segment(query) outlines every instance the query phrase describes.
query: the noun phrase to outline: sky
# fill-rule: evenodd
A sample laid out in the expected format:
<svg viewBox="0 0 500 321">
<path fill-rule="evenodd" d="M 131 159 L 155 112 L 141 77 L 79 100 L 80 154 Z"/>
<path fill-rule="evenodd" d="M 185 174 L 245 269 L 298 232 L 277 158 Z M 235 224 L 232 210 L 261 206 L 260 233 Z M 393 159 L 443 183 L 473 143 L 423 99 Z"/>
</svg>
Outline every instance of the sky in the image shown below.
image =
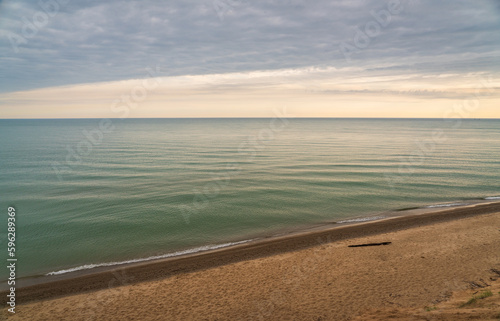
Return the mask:
<svg viewBox="0 0 500 321">
<path fill-rule="evenodd" d="M 341 117 L 500 118 L 500 0 L 453 1 L 395 0 L 380 1 L 354 0 L 339 1 L 325 0 L 214 0 L 150 1 L 2 0 L 0 4 L 0 118 L 118 118 L 167 117 L 271 117 L 284 107 L 293 117 Z"/>
</svg>

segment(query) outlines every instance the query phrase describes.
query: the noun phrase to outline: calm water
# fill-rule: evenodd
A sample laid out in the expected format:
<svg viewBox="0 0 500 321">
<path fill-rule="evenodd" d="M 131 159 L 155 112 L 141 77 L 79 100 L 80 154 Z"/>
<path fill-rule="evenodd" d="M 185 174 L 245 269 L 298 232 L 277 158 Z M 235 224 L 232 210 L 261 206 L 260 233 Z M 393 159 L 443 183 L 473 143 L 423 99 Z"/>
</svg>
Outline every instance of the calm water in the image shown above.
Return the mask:
<svg viewBox="0 0 500 321">
<path fill-rule="evenodd" d="M 305 119 L 276 120 L 266 119 L 149 119 L 112 120 L 112 131 L 96 135 L 100 120 L 0 120 L 0 195 L 4 221 L 0 232 L 6 258 L 7 206 L 15 206 L 17 214 L 17 252 L 19 276 L 39 275 L 86 265 L 117 262 L 145 258 L 212 245 L 243 241 L 262 234 L 271 235 L 288 228 L 296 228 L 361 216 L 380 215 L 389 210 L 500 196 L 500 120 L 469 120 L 459 123 L 440 120 L 381 120 Z M 1 279 L 7 279 L 7 269 L 2 269 Z"/>
</svg>

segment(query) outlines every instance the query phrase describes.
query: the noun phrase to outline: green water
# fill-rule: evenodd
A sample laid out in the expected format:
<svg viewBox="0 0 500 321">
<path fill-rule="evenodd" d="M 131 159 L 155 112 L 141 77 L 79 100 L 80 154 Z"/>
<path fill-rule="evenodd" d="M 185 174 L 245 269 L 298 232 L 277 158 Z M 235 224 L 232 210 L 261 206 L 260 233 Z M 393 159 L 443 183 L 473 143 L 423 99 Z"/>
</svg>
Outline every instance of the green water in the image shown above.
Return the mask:
<svg viewBox="0 0 500 321">
<path fill-rule="evenodd" d="M 438 120 L 298 119 L 131 119 L 111 121 L 112 131 L 96 133 L 100 119 L 81 120 L 0 120 L 0 189 L 2 218 L 0 233 L 4 254 L 7 259 L 7 207 L 15 206 L 17 217 L 16 246 L 18 276 L 30 276 L 90 265 L 148 258 L 202 247 L 246 240 L 263 235 L 272 235 L 286 229 L 362 216 L 380 215 L 389 210 L 499 196 L 500 192 L 500 120 L 465 120 L 461 122 Z M 7 271 L 2 271 L 1 278 L 7 279 Z"/>
</svg>

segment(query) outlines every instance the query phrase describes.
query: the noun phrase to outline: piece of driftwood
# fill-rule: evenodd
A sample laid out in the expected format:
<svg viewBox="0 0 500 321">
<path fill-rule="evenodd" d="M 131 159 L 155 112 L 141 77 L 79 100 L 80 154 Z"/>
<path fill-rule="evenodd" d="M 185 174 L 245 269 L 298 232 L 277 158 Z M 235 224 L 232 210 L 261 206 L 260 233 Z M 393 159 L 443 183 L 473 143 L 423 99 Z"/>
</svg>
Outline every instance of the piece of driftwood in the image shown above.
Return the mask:
<svg viewBox="0 0 500 321">
<path fill-rule="evenodd" d="M 381 243 L 370 243 L 366 244 L 352 245 L 347 246 L 349 247 L 362 247 L 377 246 L 388 245 L 392 243 L 393 242 L 383 242 Z"/>
</svg>

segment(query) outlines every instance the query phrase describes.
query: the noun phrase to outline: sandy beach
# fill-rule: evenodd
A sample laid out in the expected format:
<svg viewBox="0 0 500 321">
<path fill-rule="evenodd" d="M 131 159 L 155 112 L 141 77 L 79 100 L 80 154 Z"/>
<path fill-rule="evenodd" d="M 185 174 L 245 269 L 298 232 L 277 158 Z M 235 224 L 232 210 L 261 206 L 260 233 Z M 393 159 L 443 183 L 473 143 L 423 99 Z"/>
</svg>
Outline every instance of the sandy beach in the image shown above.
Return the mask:
<svg viewBox="0 0 500 321">
<path fill-rule="evenodd" d="M 207 0 L 135 1 L 0 0 L 0 71 L 0 240 L 3 261 L 0 279 L 0 321 L 429 321 L 500 320 L 500 0 L 470 1 L 387 0 L 383 1 L 298 1 Z"/>
<path fill-rule="evenodd" d="M 123 268 L 20 289 L 15 315 L 2 311 L 2 317 L 11 320 L 388 320 L 465 320 L 469 318 L 488 320 L 498 318 L 500 299 L 499 289 L 500 267 L 500 204 L 490 204 L 372 222 L 300 234 L 203 254 Z M 490 290 L 492 295 L 464 305 L 468 300 Z M 354 245 L 389 242 L 386 246 L 348 247 Z"/>
</svg>

